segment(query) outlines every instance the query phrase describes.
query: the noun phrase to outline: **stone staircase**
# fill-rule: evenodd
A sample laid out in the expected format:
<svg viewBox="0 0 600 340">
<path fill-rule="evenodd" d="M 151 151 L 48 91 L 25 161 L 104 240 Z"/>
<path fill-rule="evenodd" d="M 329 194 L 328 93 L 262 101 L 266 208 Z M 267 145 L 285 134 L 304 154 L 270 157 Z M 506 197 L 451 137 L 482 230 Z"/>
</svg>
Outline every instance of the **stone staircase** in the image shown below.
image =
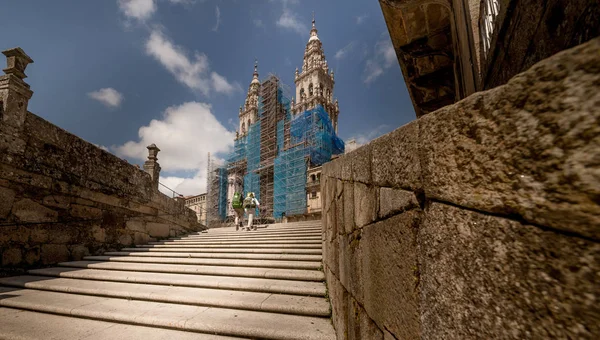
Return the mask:
<svg viewBox="0 0 600 340">
<path fill-rule="evenodd" d="M 335 334 L 330 319 L 330 306 L 326 298 L 326 289 L 321 268 L 322 256 L 320 221 L 270 225 L 255 231 L 236 231 L 232 228 L 215 229 L 211 231 L 106 253 L 102 256 L 89 256 L 80 261 L 60 263 L 57 267 L 31 270 L 25 275 L 0 279 L 0 339 L 170 339 L 335 339 Z"/>
</svg>

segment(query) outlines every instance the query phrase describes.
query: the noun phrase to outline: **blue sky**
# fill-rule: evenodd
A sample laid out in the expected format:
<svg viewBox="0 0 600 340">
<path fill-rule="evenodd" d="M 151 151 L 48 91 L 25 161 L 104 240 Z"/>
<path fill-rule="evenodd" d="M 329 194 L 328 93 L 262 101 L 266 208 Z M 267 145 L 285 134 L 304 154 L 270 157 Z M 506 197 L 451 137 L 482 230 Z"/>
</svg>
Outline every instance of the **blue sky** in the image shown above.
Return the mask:
<svg viewBox="0 0 600 340">
<path fill-rule="evenodd" d="M 390 40 L 378 1 L 288 0 L 116 0 L 91 1 L 69 0 L 36 1 L 30 0 L 3 0 L 2 12 L 7 13 L 0 22 L 0 49 L 21 46 L 35 61 L 26 71 L 34 95 L 29 105 L 30 111 L 90 142 L 106 147 L 111 152 L 133 163 L 142 164 L 147 154 L 146 145 L 154 142 L 160 147 L 161 181 L 184 195 L 198 193 L 205 189 L 207 152 L 224 155 L 232 145 L 239 106 L 243 103 L 253 70 L 254 58 L 258 58 L 260 79 L 272 71 L 293 88 L 294 68 L 301 67 L 304 49 L 308 40 L 313 11 L 329 65 L 335 72 L 336 83 L 334 93 L 340 104 L 339 135 L 345 140 L 354 138 L 363 143 L 413 120 L 415 116 Z"/>
</svg>

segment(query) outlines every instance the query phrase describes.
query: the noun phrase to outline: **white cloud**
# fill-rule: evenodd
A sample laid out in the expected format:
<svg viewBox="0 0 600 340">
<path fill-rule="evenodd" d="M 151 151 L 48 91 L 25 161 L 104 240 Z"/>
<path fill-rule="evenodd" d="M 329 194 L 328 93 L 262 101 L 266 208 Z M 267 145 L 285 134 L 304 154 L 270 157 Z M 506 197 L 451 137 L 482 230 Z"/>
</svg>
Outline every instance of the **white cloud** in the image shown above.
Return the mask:
<svg viewBox="0 0 600 340">
<path fill-rule="evenodd" d="M 398 61 L 397 60 L 396 54 L 391 41 L 387 38 L 386 40 L 378 42 L 376 46 L 376 53 L 382 56 L 384 61 L 384 68 L 388 68 Z"/>
<path fill-rule="evenodd" d="M 357 16 L 356 19 L 356 24 L 359 25 L 363 23 L 364 23 L 368 16 L 369 15 L 365 14 L 363 15 Z"/>
<path fill-rule="evenodd" d="M 351 51 L 355 44 L 355 42 L 351 42 L 345 46 L 341 49 L 336 52 L 334 56 L 334 58 L 340 60 L 343 58 Z"/>
<path fill-rule="evenodd" d="M 358 134 L 346 140 L 347 143 L 352 140 L 356 140 L 356 146 L 359 147 L 368 143 L 374 139 L 390 131 L 391 126 L 387 124 L 383 124 L 363 133 Z"/>
<path fill-rule="evenodd" d="M 308 29 L 306 25 L 299 19 L 297 14 L 291 8 L 291 6 L 299 4 L 299 0 L 270 0 L 270 2 L 280 2 L 282 5 L 282 13 L 276 22 L 276 26 L 286 29 L 291 30 L 302 35 L 308 34 Z"/>
<path fill-rule="evenodd" d="M 368 60 L 367 60 L 364 72 L 364 83 L 369 84 L 379 77 L 379 76 L 383 74 L 383 69 L 380 64 L 376 61 L 372 59 Z"/>
<path fill-rule="evenodd" d="M 264 27 L 264 24 L 262 20 L 260 19 L 254 19 L 253 22 L 255 26 L 260 27 Z"/>
<path fill-rule="evenodd" d="M 154 119 L 148 125 L 140 127 L 138 134 L 140 138 L 136 141 L 129 141 L 119 146 L 110 147 L 118 156 L 143 161 L 147 159 L 148 153 L 146 147 L 154 142 L 161 150 L 158 155 L 158 160 L 165 175 L 174 171 L 194 171 L 194 178 L 199 176 L 207 167 L 207 154 L 228 153 L 233 143 L 235 133 L 224 127 L 213 115 L 209 104 L 197 102 L 187 102 L 181 105 L 167 108 L 162 119 Z M 175 190 L 181 183 L 172 184 L 171 188 Z"/>
<path fill-rule="evenodd" d="M 282 15 L 279 18 L 276 23 L 276 25 L 283 28 L 292 30 L 300 34 L 304 35 L 308 33 L 308 29 L 306 25 L 300 21 L 295 13 L 291 9 L 284 7 Z"/>
<path fill-rule="evenodd" d="M 156 5 L 154 0 L 117 0 L 119 8 L 123 13 L 127 17 L 143 21 L 150 18 L 156 10 Z"/>
<path fill-rule="evenodd" d="M 192 177 L 160 176 L 158 181 L 164 185 L 159 185 L 159 190 L 168 196 L 172 197 L 174 196 L 172 190 L 179 194 L 186 196 L 202 194 L 206 192 L 207 176 L 206 169 L 201 169 Z"/>
<path fill-rule="evenodd" d="M 367 60 L 364 71 L 364 81 L 367 85 L 371 83 L 384 73 L 384 71 L 392 66 L 397 63 L 395 51 L 391 42 L 389 38 L 380 41 L 375 44 L 375 52 L 373 57 Z"/>
<path fill-rule="evenodd" d="M 243 91 L 240 84 L 236 82 L 232 84 L 227 81 L 224 77 L 220 75 L 215 72 L 211 72 L 211 77 L 212 85 L 215 90 L 220 93 L 231 94 L 237 91 Z"/>
<path fill-rule="evenodd" d="M 187 86 L 191 89 L 196 90 L 207 96 L 210 94 L 211 90 L 221 93 L 229 94 L 240 87 L 235 84 L 230 84 L 225 77 L 221 76 L 215 72 L 211 73 L 207 55 L 200 53 L 195 53 L 193 58 L 189 58 L 185 50 L 181 47 L 176 45 L 158 29 L 154 29 L 151 34 L 146 43 L 146 52 L 162 64 L 168 71 L 174 75 L 176 79 Z"/>
<path fill-rule="evenodd" d="M 108 147 L 98 144 L 96 144 L 92 143 L 92 144 L 101 149 L 105 151 L 110 152 L 108 148 Z"/>
<path fill-rule="evenodd" d="M 216 23 L 212 30 L 213 31 L 217 32 L 220 24 L 220 18 L 221 16 L 220 9 L 217 5 L 216 7 Z"/>
<path fill-rule="evenodd" d="M 88 94 L 89 97 L 98 101 L 110 108 L 114 108 L 119 107 L 123 99 L 123 95 L 116 90 L 112 88 L 103 88 L 96 91 L 90 92 Z"/>
<path fill-rule="evenodd" d="M 197 1 L 193 0 L 168 0 L 170 3 L 175 4 L 181 4 L 186 5 L 193 4 Z"/>
<path fill-rule="evenodd" d="M 270 0 L 270 2 L 280 2 L 285 6 L 298 4 L 299 2 L 299 0 Z"/>
</svg>

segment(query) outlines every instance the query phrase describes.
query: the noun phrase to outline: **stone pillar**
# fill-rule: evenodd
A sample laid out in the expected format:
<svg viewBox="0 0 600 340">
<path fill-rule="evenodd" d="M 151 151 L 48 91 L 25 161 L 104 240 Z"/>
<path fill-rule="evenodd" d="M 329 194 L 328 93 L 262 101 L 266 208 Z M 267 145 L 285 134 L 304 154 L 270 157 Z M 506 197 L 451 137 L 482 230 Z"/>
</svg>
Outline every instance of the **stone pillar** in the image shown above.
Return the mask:
<svg viewBox="0 0 600 340">
<path fill-rule="evenodd" d="M 5 74 L 0 77 L 0 123 L 8 125 L 21 130 L 24 124 L 29 100 L 34 92 L 30 90 L 30 86 L 23 80 L 26 76 L 24 72 L 28 64 L 33 63 L 33 61 L 22 49 L 17 47 L 1 52 L 7 57 L 7 67 L 3 70 Z"/>
<path fill-rule="evenodd" d="M 24 72 L 28 64 L 34 62 L 19 48 L 14 48 L 1 52 L 7 57 L 7 67 L 3 70 L 5 74 L 0 77 L 0 149 L 11 153 L 20 154 L 24 152 L 26 144 L 22 134 L 27 114 L 28 101 L 32 97 L 33 93 L 27 83 L 22 80 L 27 77 Z"/>
<path fill-rule="evenodd" d="M 149 153 L 148 160 L 144 164 L 144 171 L 150 174 L 153 182 L 153 188 L 158 190 L 158 186 L 160 171 L 161 169 L 159 164 L 157 161 L 157 155 L 160 150 L 155 144 L 152 144 L 147 147 Z"/>
</svg>

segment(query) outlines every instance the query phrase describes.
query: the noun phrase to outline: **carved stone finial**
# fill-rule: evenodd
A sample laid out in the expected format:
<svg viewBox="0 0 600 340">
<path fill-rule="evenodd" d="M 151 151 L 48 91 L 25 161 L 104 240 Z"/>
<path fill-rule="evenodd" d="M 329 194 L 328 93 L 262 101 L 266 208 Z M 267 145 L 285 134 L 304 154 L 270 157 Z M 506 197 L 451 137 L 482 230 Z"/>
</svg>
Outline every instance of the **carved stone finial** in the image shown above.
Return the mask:
<svg viewBox="0 0 600 340">
<path fill-rule="evenodd" d="M 157 159 L 157 155 L 160 150 L 155 144 L 152 144 L 148 146 L 147 147 L 149 153 L 148 160 L 156 161 Z"/>
<path fill-rule="evenodd" d="M 10 49 L 1 52 L 6 56 L 7 60 L 7 67 L 3 70 L 5 74 L 13 74 L 19 78 L 19 79 L 23 79 L 27 77 L 24 72 L 28 64 L 33 63 L 33 61 L 21 48 L 18 47 Z"/>
<path fill-rule="evenodd" d="M 150 144 L 147 148 L 149 152 L 148 160 L 144 164 L 144 171 L 150 174 L 153 184 L 153 189 L 158 190 L 160 172 L 161 168 L 157 161 L 157 155 L 160 150 L 155 144 Z"/>
</svg>

